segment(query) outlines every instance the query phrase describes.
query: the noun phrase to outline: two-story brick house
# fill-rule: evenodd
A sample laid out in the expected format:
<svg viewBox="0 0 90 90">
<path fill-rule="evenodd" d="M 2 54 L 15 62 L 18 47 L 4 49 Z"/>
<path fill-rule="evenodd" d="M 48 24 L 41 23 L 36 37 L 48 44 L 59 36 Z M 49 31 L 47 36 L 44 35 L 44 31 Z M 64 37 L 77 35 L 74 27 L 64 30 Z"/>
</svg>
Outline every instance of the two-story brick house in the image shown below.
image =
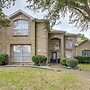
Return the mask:
<svg viewBox="0 0 90 90">
<path fill-rule="evenodd" d="M 11 23 L 9 27 L 4 27 L 1 29 L 0 30 L 0 53 L 7 53 L 9 56 L 9 64 L 19 63 L 23 64 L 24 63 L 30 64 L 32 63 L 32 59 L 31 59 L 33 55 L 44 55 L 48 58 L 48 62 L 58 63 L 61 58 L 68 57 L 72 57 L 76 55 L 81 55 L 82 49 L 84 50 L 86 49 L 84 45 L 83 47 L 82 43 L 76 46 L 77 40 L 78 35 L 74 34 L 68 34 L 64 31 L 50 30 L 46 30 L 44 26 L 44 20 L 36 19 L 29 15 L 23 11 L 22 10 L 18 10 L 18 11 L 9 16 L 9 18 L 11 21 Z M 89 44 L 87 49 L 90 50 L 90 47 Z M 88 39 L 87 42 L 83 42 L 85 43 L 89 43 Z M 82 48 L 80 48 L 80 47 L 82 44 Z M 79 48 L 79 53 L 78 51 Z"/>
</svg>

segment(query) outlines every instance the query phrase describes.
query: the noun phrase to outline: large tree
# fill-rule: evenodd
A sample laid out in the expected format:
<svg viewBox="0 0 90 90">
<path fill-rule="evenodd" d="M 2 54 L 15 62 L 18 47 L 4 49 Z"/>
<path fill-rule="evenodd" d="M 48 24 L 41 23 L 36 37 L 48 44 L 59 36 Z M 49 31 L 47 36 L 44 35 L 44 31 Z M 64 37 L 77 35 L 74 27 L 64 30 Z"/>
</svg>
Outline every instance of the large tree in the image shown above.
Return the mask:
<svg viewBox="0 0 90 90">
<path fill-rule="evenodd" d="M 2 9 L 4 8 L 8 8 L 12 5 L 14 5 L 15 1 L 16 0 L 0 0 L 0 28 L 9 26 L 10 22 L 10 21 L 6 16 L 6 14 L 5 16 Z"/>
<path fill-rule="evenodd" d="M 27 8 L 28 7 L 30 9 L 37 10 L 35 11 L 39 10 L 46 11 L 47 13 L 46 17 L 49 19 L 52 25 L 52 26 L 56 24 L 57 20 L 60 21 L 61 18 L 66 16 L 69 11 L 69 20 L 72 25 L 74 22 L 75 26 L 83 28 L 81 29 L 83 30 L 88 29 L 90 26 L 90 0 L 27 0 L 28 4 Z"/>
</svg>

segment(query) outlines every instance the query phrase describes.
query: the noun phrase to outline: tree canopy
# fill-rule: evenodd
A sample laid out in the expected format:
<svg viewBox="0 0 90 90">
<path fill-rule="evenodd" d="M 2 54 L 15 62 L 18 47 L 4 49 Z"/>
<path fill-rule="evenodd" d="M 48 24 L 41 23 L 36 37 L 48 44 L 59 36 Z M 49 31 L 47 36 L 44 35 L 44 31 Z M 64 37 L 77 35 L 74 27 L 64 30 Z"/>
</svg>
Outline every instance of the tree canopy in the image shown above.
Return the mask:
<svg viewBox="0 0 90 90">
<path fill-rule="evenodd" d="M 15 1 L 16 0 L 0 0 L 0 28 L 2 28 L 4 26 L 5 27 L 9 26 L 10 22 L 10 21 L 4 14 L 2 10 L 4 8 L 8 8 L 12 5 L 14 5 Z"/>
<path fill-rule="evenodd" d="M 82 34 L 79 33 L 78 35 L 81 40 L 87 40 L 88 38 L 84 36 L 86 35 Z"/>
<path fill-rule="evenodd" d="M 47 17 L 50 21 L 52 26 L 56 24 L 58 19 L 59 22 L 61 18 L 66 16 L 69 11 L 69 23 L 73 24 L 78 27 L 81 27 L 82 29 L 83 30 L 88 29 L 90 26 L 90 0 L 27 0 L 28 5 L 27 6 L 28 8 L 36 11 L 39 10 L 45 11 L 47 12 L 46 19 Z"/>
</svg>

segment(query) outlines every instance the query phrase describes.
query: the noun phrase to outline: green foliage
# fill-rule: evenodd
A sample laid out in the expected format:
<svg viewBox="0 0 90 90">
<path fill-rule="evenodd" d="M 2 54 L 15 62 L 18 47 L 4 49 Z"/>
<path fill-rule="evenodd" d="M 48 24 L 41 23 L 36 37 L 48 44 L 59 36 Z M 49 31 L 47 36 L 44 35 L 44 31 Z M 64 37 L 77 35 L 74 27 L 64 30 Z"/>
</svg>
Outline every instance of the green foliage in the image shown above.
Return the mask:
<svg viewBox="0 0 90 90">
<path fill-rule="evenodd" d="M 90 57 L 88 56 L 76 56 L 73 58 L 77 59 L 79 63 L 90 63 Z"/>
<path fill-rule="evenodd" d="M 78 27 L 80 27 L 84 30 L 88 28 L 90 24 L 89 25 L 90 21 L 90 10 L 89 3 L 90 5 L 90 0 L 27 0 L 28 5 L 26 6 L 30 9 L 36 11 L 43 11 L 41 12 L 46 11 L 47 13 L 46 18 L 47 18 L 49 19 L 52 26 L 60 22 L 61 18 L 67 16 L 68 11 L 69 13 L 69 19 L 71 20 L 69 20 L 71 24 L 73 24 Z M 58 20 L 59 22 L 56 21 Z"/>
<path fill-rule="evenodd" d="M 80 64 L 77 66 L 79 70 L 85 71 L 89 71 L 90 73 L 90 64 Z"/>
<path fill-rule="evenodd" d="M 43 27 L 47 30 L 50 30 L 50 25 L 49 20 L 44 20 L 44 26 L 46 27 Z"/>
<path fill-rule="evenodd" d="M 32 57 L 32 61 L 36 64 L 34 65 L 40 65 L 46 63 L 47 59 L 45 56 L 41 55 L 36 55 Z"/>
<path fill-rule="evenodd" d="M 0 29 L 2 27 L 6 27 L 10 26 L 10 20 L 5 18 L 3 20 L 1 17 L 0 22 Z"/>
<path fill-rule="evenodd" d="M 0 12 L 0 28 L 9 26 L 10 22 L 10 20 L 6 18 L 6 17 L 2 11 L 1 9 Z"/>
<path fill-rule="evenodd" d="M 78 64 L 78 60 L 73 58 L 69 59 L 67 59 L 66 64 L 67 66 L 72 68 L 76 68 Z"/>
<path fill-rule="evenodd" d="M 16 0 L 1 0 L 0 3 L 0 28 L 9 26 L 10 24 L 10 20 L 8 19 L 7 18 L 4 14 L 2 9 L 4 8 L 8 8 L 12 5 L 14 5 Z"/>
<path fill-rule="evenodd" d="M 61 64 L 65 66 L 66 66 L 66 64 L 67 58 L 62 58 L 60 61 Z"/>
<path fill-rule="evenodd" d="M 86 38 L 84 34 L 78 34 L 80 39 L 82 40 L 86 40 L 87 38 L 87 36 Z"/>
<path fill-rule="evenodd" d="M 6 54 L 0 54 L 0 65 L 6 65 L 8 62 L 8 55 Z"/>
</svg>

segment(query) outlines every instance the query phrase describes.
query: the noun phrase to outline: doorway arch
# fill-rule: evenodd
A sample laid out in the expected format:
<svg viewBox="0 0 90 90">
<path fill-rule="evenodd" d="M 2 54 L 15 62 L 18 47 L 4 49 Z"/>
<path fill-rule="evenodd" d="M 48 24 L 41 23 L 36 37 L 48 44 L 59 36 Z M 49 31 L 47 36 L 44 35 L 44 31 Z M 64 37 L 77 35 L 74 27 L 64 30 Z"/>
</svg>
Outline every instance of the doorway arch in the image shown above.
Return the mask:
<svg viewBox="0 0 90 90">
<path fill-rule="evenodd" d="M 49 47 L 50 59 L 50 63 L 59 63 L 60 62 L 60 58 L 61 54 L 60 56 L 61 52 L 61 39 L 57 38 L 51 38 L 49 43 Z"/>
</svg>

